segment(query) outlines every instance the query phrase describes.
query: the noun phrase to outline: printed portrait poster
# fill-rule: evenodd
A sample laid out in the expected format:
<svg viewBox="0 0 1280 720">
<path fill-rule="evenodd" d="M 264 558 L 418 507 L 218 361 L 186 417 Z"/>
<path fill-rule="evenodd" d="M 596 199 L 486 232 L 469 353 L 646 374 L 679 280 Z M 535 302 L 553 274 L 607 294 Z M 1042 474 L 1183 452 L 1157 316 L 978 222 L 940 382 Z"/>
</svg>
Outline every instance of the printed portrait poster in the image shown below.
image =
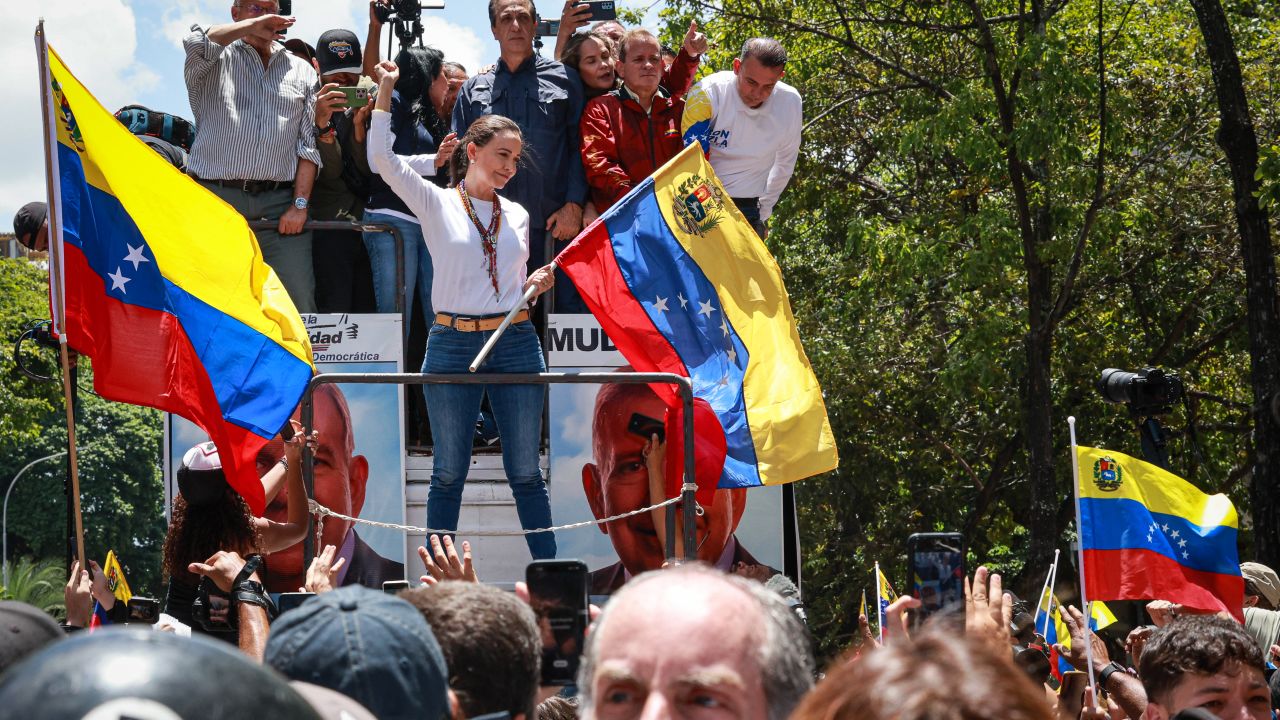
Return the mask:
<svg viewBox="0 0 1280 720">
<path fill-rule="evenodd" d="M 553 384 L 550 388 L 550 494 L 555 524 L 612 516 L 650 505 L 647 472 L 641 452 L 645 438 L 639 433 L 646 418 L 662 421 L 662 405 L 645 386 L 608 386 L 585 384 Z M 719 490 L 712 506 L 698 522 L 699 558 L 728 570 L 739 561 L 782 570 L 784 550 L 783 500 L 781 487 L 761 487 L 743 491 Z M 558 556 L 583 560 L 591 572 L 591 596 L 609 595 L 635 573 L 660 567 L 665 555 L 650 512 L 610 523 L 607 534 L 597 526 L 557 532 Z M 549 369 L 554 372 L 613 372 L 626 363 L 591 315 L 551 315 L 550 323 Z"/>
<path fill-rule="evenodd" d="M 403 404 L 402 386 L 391 384 L 344 384 L 315 391 L 314 398 L 315 427 L 320 433 L 314 466 L 314 497 L 323 505 L 344 514 L 365 519 L 403 524 L 405 514 Z M 321 373 L 398 373 L 402 366 L 402 323 L 399 314 L 302 314 L 309 333 L 317 369 Z M 321 543 L 334 545 L 346 562 L 340 576 L 343 584 L 361 583 L 379 589 L 384 580 L 404 580 L 405 544 L 401 531 L 364 526 L 353 527 L 333 518 L 324 518 Z M 165 470 L 167 508 L 177 491 L 175 474 L 187 449 L 209 438 L 197 427 L 179 416 L 170 415 L 166 424 Z M 302 543 L 267 558 L 266 584 L 272 592 L 298 591 L 305 576 Z M 259 455 L 259 473 L 266 474 L 282 455 L 281 440 L 275 439 Z M 267 506 L 266 518 L 283 522 L 288 518 L 284 491 Z"/>
</svg>

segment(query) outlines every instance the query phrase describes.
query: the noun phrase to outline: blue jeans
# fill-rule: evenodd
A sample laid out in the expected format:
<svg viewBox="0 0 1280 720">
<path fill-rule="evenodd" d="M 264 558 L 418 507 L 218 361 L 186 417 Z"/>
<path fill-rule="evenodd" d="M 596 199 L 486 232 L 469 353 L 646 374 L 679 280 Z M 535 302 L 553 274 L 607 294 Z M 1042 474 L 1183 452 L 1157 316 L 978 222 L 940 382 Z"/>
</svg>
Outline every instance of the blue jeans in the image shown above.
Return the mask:
<svg viewBox="0 0 1280 720">
<path fill-rule="evenodd" d="M 489 385 L 433 384 L 424 386 L 434 447 L 433 469 L 427 503 L 427 525 L 432 528 L 456 530 L 463 489 L 470 464 L 475 424 L 483 393 L 487 392 L 500 434 L 504 469 L 513 495 L 521 526 L 526 530 L 552 526 L 549 495 L 538 464 L 545 391 L 542 385 Z M 434 323 L 429 332 L 423 373 L 464 373 L 493 331 L 463 332 Z M 509 326 L 478 371 L 482 372 L 533 373 L 546 371 L 538 336 L 533 324 L 527 321 Z M 556 542 L 553 532 L 525 535 L 533 559 L 547 559 L 556 557 Z"/>
<path fill-rule="evenodd" d="M 428 328 L 434 315 L 431 299 L 433 268 L 423 237 L 421 226 L 398 217 L 377 212 L 365 211 L 363 222 L 394 226 L 400 234 L 404 244 L 404 266 L 405 272 L 403 292 L 406 322 L 404 328 L 405 335 L 409 333 L 409 323 L 415 289 L 419 293 Z M 386 231 L 366 232 L 362 236 L 370 260 L 377 313 L 395 313 L 396 294 L 400 284 L 396 274 L 395 251 L 395 240 L 392 234 Z"/>
</svg>

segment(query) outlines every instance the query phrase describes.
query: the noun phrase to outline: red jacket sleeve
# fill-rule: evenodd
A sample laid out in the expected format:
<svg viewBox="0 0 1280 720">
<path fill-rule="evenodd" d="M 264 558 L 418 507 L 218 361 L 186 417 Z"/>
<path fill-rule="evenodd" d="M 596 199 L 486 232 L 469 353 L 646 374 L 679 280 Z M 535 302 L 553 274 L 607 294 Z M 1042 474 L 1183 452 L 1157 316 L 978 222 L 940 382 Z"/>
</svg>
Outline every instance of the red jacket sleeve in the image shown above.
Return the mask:
<svg viewBox="0 0 1280 720">
<path fill-rule="evenodd" d="M 617 136 L 611 120 L 612 103 L 616 104 L 617 100 L 606 96 L 592 99 L 585 108 L 580 123 L 582 142 L 582 160 L 587 180 L 597 212 L 602 213 L 630 191 L 632 184 L 621 164 Z"/>
<path fill-rule="evenodd" d="M 674 97 L 683 97 L 688 93 L 694 82 L 699 65 L 699 59 L 692 56 L 682 47 L 672 65 L 663 74 L 661 80 L 662 86 Z"/>
</svg>

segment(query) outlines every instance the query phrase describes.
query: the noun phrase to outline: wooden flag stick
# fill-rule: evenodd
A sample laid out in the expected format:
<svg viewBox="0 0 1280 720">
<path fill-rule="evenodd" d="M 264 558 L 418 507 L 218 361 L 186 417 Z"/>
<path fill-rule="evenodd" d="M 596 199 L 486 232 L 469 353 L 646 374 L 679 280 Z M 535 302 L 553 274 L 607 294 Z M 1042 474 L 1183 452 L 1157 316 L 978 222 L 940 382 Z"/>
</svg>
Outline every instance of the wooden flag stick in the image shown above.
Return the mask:
<svg viewBox="0 0 1280 720">
<path fill-rule="evenodd" d="M 64 262 L 60 218 L 60 207 L 54 171 L 53 118 L 51 106 L 51 76 L 48 65 L 48 48 L 42 18 L 35 31 L 40 83 L 40 93 L 44 123 L 43 137 L 46 159 L 48 244 L 51 260 L 50 277 L 52 305 L 54 309 L 54 321 L 60 345 L 60 355 L 68 436 L 68 452 L 72 509 L 74 517 L 76 552 L 80 567 L 86 571 L 83 525 L 79 485 L 72 382 L 70 374 L 70 356 L 66 339 L 64 295 Z"/>
</svg>

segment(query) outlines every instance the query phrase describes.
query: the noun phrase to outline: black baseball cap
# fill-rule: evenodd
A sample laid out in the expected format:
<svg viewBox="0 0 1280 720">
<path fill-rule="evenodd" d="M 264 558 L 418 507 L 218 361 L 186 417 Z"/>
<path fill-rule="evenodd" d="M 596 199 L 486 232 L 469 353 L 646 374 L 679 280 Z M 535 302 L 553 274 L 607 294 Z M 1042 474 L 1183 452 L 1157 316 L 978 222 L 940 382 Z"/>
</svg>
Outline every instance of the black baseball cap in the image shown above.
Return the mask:
<svg viewBox="0 0 1280 720">
<path fill-rule="evenodd" d="M 24 205 L 15 216 L 13 222 L 15 236 L 21 244 L 29 249 L 34 249 L 36 235 L 47 217 L 47 206 L 45 202 L 35 201 Z"/>
<path fill-rule="evenodd" d="M 360 42 L 352 31 L 341 29 L 327 30 L 321 35 L 316 45 L 316 53 L 322 76 L 337 73 L 352 73 L 358 75 L 362 74 L 362 55 Z"/>
</svg>

